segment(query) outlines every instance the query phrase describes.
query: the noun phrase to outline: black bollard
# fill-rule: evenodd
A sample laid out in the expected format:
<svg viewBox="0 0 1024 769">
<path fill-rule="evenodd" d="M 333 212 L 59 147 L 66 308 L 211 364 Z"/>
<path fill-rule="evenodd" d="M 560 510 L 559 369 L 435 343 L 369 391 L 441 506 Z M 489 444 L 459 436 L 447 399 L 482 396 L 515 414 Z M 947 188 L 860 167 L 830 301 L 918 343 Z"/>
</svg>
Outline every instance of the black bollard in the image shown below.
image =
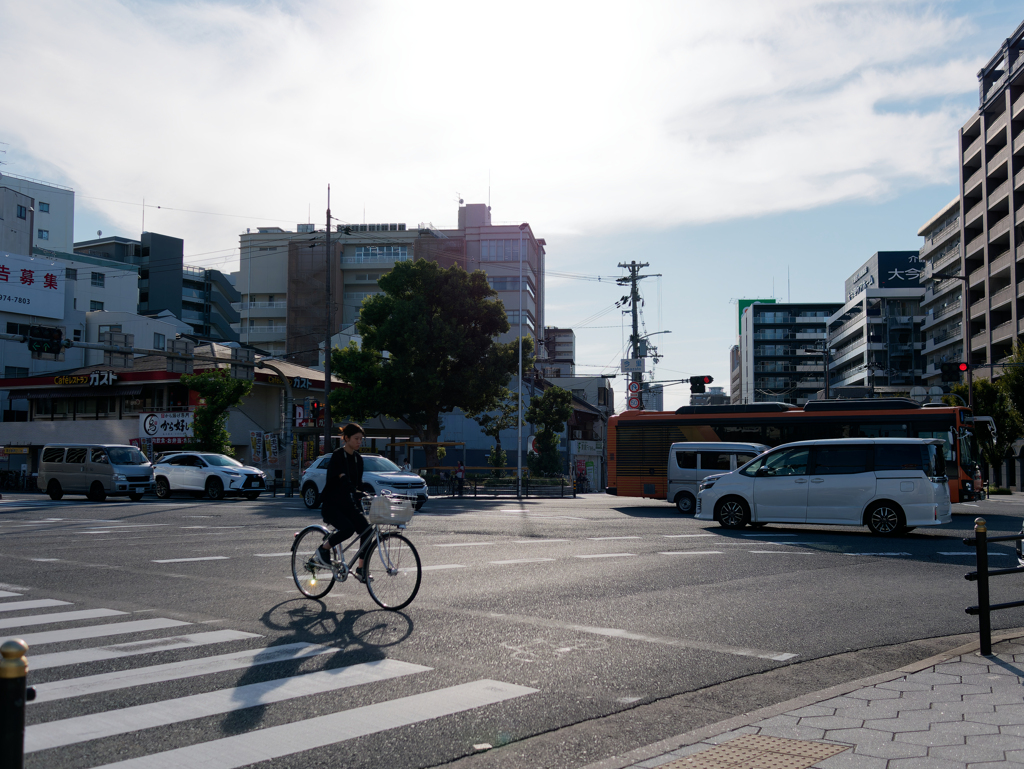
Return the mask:
<svg viewBox="0 0 1024 769">
<path fill-rule="evenodd" d="M 8 640 L 0 646 L 2 657 L 0 664 L 0 766 L 11 769 L 23 769 L 24 759 L 25 703 L 34 699 L 34 690 L 26 687 L 28 666 L 25 656 L 28 650 L 27 644 L 20 640 Z"/>
</svg>

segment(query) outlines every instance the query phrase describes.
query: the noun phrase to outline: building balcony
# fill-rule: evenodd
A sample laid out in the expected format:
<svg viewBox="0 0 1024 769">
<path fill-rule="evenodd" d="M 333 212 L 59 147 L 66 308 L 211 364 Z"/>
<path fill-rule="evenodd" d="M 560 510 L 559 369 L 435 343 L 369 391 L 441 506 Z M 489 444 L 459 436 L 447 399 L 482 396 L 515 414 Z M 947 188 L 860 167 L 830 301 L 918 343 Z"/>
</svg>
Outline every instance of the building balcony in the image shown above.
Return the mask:
<svg viewBox="0 0 1024 769">
<path fill-rule="evenodd" d="M 1024 169 L 1015 174 L 1014 179 L 1014 189 L 1016 190 L 1024 186 Z"/>
<path fill-rule="evenodd" d="M 987 205 L 990 210 L 997 203 L 1008 195 L 1010 187 L 1010 180 L 1007 179 L 999 185 L 992 191 L 989 192 L 987 200 Z"/>
<path fill-rule="evenodd" d="M 968 285 L 973 288 L 980 285 L 984 284 L 988 276 L 985 266 L 982 264 L 973 270 L 968 277 Z"/>
<path fill-rule="evenodd" d="M 1012 103 L 1012 118 L 1016 119 L 1024 110 L 1024 93 Z M 1021 64 L 1021 60 L 1018 56 L 1017 64 Z"/>
<path fill-rule="evenodd" d="M 989 242 L 993 242 L 1001 236 L 1008 232 L 1012 223 L 1013 217 L 1007 215 L 994 224 L 990 229 L 988 235 Z"/>
<path fill-rule="evenodd" d="M 988 343 L 988 332 L 986 329 L 971 337 L 971 350 L 974 351 L 980 350 L 986 347 Z"/>
<path fill-rule="evenodd" d="M 965 197 L 976 188 L 980 185 L 985 175 L 982 169 L 978 168 L 965 179 L 964 186 L 964 197 Z"/>
<path fill-rule="evenodd" d="M 1016 324 L 1011 320 L 1002 323 L 992 328 L 991 337 L 993 345 L 1015 336 L 1016 330 Z"/>
<path fill-rule="evenodd" d="M 1012 138 L 1012 147 L 1014 154 L 1019 153 L 1023 147 L 1024 149 L 1024 133 L 1018 131 L 1018 134 Z M 1015 181 L 1015 187 L 1016 185 L 1016 179 Z"/>
<path fill-rule="evenodd" d="M 964 249 L 965 257 L 969 258 L 984 248 L 986 242 L 985 233 L 982 232 L 970 239 Z"/>
<path fill-rule="evenodd" d="M 411 260 L 412 256 L 401 257 L 381 255 L 374 254 L 365 256 L 345 256 L 341 258 L 341 264 L 346 265 L 358 265 L 377 264 L 382 265 L 389 264 L 393 264 L 397 261 L 407 261 Z"/>
<path fill-rule="evenodd" d="M 988 297 L 982 297 L 982 298 L 970 304 L 969 315 L 972 318 L 985 315 L 988 309 Z"/>
<path fill-rule="evenodd" d="M 948 249 L 931 259 L 931 269 L 933 273 L 940 273 L 945 271 L 945 269 L 955 262 L 959 262 L 960 252 L 960 245 L 958 241 Z"/>
<path fill-rule="evenodd" d="M 990 276 L 994 278 L 1005 274 L 1008 279 L 1010 267 L 1013 261 L 1013 254 L 1008 251 L 995 259 L 990 265 L 989 272 Z"/>
<path fill-rule="evenodd" d="M 985 200 L 981 199 L 968 210 L 963 218 L 965 227 L 977 226 L 981 226 L 978 221 L 983 215 L 986 209 Z"/>
<path fill-rule="evenodd" d="M 928 255 L 946 244 L 951 238 L 959 235 L 960 223 L 960 218 L 958 217 L 940 230 L 925 237 L 925 241 L 922 247 L 919 251 L 919 256 L 923 259 L 928 257 Z"/>
<path fill-rule="evenodd" d="M 1015 224 L 1019 225 L 1024 224 L 1024 206 L 1020 206 L 1014 213 L 1014 218 Z"/>
<path fill-rule="evenodd" d="M 991 142 L 994 137 L 1000 132 L 1005 130 L 1007 119 L 1007 112 L 1005 111 L 993 120 L 992 124 L 986 127 L 985 136 L 985 143 Z"/>
<path fill-rule="evenodd" d="M 992 312 L 997 309 L 1012 302 L 1015 297 L 1015 286 L 1009 285 L 992 294 L 990 306 Z"/>
<path fill-rule="evenodd" d="M 962 326 L 958 325 L 953 329 L 931 338 L 926 342 L 923 351 L 926 355 L 953 344 L 962 342 L 963 336 Z"/>
<path fill-rule="evenodd" d="M 253 327 L 244 327 L 239 330 L 239 338 L 241 342 L 256 344 L 270 342 L 285 342 L 287 337 L 286 328 L 282 327 L 260 326 Z"/>
<path fill-rule="evenodd" d="M 981 148 L 985 142 L 984 138 L 980 135 L 970 143 L 963 153 L 963 164 L 966 166 L 969 160 L 975 157 L 980 152 Z"/>
<path fill-rule="evenodd" d="M 993 157 L 989 159 L 986 165 L 986 175 L 990 175 L 1004 164 L 1005 164 L 1009 155 L 1009 147 L 1004 146 L 1002 149 L 995 153 Z"/>
<path fill-rule="evenodd" d="M 963 301 L 959 300 L 942 308 L 937 309 L 926 317 L 922 327 L 925 329 L 933 327 L 941 322 L 945 322 L 954 313 L 962 313 Z"/>
</svg>

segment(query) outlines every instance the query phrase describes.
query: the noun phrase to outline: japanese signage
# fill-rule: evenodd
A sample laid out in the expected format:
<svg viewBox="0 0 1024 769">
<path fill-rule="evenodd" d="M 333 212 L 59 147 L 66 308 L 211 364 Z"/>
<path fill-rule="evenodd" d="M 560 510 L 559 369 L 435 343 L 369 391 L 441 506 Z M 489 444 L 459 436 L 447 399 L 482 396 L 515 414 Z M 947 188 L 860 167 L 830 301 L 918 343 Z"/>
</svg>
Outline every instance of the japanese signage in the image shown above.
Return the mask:
<svg viewBox="0 0 1024 769">
<path fill-rule="evenodd" d="M 621 359 L 621 373 L 628 373 L 643 372 L 645 369 L 645 358 L 635 358 L 633 359 Z"/>
<path fill-rule="evenodd" d="M 290 380 L 291 387 L 294 389 L 308 390 L 312 388 L 311 379 L 299 377 L 295 377 Z M 284 382 L 280 376 L 272 375 L 266 380 L 270 384 L 284 385 Z"/>
<path fill-rule="evenodd" d="M 923 273 L 920 255 L 918 251 L 893 251 L 889 252 L 878 252 L 852 276 L 846 280 L 846 300 L 851 300 L 869 288 L 907 288 L 914 289 L 921 288 L 920 279 Z"/>
<path fill-rule="evenodd" d="M 140 437 L 151 439 L 159 443 L 184 443 L 193 436 L 193 414 L 188 412 L 154 413 L 153 412 L 140 414 Z"/>
<path fill-rule="evenodd" d="M 570 453 L 574 455 L 590 454 L 599 455 L 603 455 L 603 441 L 585 441 L 580 440 L 571 442 Z"/>
<path fill-rule="evenodd" d="M 60 263 L 0 251 L 0 311 L 47 318 L 64 319 L 65 282 L 64 266 Z"/>
<path fill-rule="evenodd" d="M 86 375 L 63 375 L 54 377 L 54 385 L 85 385 L 94 386 L 115 384 L 118 377 L 115 371 L 109 370 L 107 371 L 93 371 Z"/>
<path fill-rule="evenodd" d="M 264 433 L 261 431 L 250 431 L 250 439 L 251 461 L 258 466 L 262 466 L 263 460 L 263 453 Z"/>
</svg>

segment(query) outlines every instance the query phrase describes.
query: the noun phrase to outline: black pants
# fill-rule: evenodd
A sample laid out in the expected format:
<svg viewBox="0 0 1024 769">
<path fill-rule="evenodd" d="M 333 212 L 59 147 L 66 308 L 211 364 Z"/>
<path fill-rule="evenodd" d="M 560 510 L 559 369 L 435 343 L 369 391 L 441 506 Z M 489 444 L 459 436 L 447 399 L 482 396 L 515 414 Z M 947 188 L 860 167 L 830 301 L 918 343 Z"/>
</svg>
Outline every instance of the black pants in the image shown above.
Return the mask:
<svg viewBox="0 0 1024 769">
<path fill-rule="evenodd" d="M 368 543 L 372 537 L 372 533 L 368 520 L 352 506 L 348 509 L 322 510 L 322 518 L 328 524 L 336 528 L 335 532 L 328 537 L 327 545 L 333 548 L 358 532 L 360 536 L 360 551 L 365 552 Z"/>
</svg>

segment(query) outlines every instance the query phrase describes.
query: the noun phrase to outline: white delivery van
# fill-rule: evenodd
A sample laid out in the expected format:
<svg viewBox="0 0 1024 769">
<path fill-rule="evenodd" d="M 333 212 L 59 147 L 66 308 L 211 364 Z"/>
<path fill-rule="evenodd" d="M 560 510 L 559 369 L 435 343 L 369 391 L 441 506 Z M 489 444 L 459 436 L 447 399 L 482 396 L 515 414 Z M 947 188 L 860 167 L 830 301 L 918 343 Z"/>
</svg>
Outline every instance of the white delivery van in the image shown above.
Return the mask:
<svg viewBox="0 0 1024 769">
<path fill-rule="evenodd" d="M 132 501 L 139 501 L 144 493 L 153 489 L 153 469 L 151 463 L 139 449 L 130 445 L 88 444 L 68 444 L 47 444 L 41 452 L 37 481 L 38 488 L 44 491 L 54 500 L 60 500 L 66 494 L 83 494 L 93 501 L 102 501 L 108 496 L 129 496 Z"/>
<path fill-rule="evenodd" d="M 708 475 L 726 473 L 735 470 L 769 449 L 766 445 L 751 443 L 710 442 L 706 443 L 692 442 L 678 442 L 671 445 L 669 453 L 667 475 L 667 501 L 675 504 L 680 513 L 693 513 L 700 481 Z"/>
</svg>

